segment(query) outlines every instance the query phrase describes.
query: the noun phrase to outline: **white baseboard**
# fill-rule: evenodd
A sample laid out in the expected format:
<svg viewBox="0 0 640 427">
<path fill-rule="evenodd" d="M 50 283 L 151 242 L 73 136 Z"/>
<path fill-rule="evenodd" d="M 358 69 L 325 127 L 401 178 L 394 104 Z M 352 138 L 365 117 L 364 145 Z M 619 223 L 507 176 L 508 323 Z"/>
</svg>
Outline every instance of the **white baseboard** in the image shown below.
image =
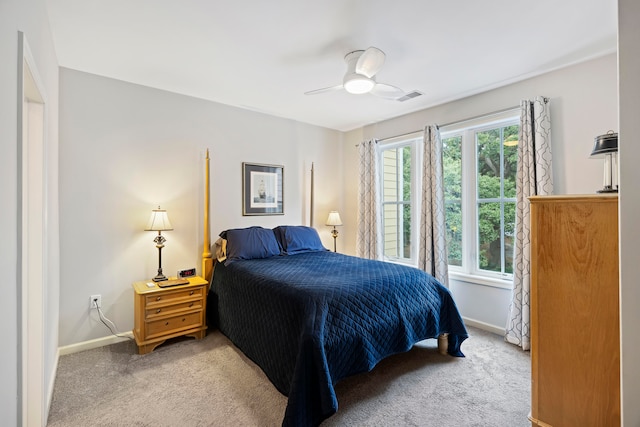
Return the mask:
<svg viewBox="0 0 640 427">
<path fill-rule="evenodd" d="M 464 324 L 471 326 L 490 332 L 503 336 L 505 335 L 506 331 L 505 327 L 500 327 L 493 325 L 480 321 L 465 317 L 463 317 Z"/>
<path fill-rule="evenodd" d="M 113 335 L 91 340 L 69 345 L 67 346 L 59 347 L 58 351 L 60 356 L 79 352 L 96 348 L 128 340 L 129 338 L 133 338 L 132 332 L 127 332 L 119 334 L 122 336 L 115 336 Z"/>
</svg>

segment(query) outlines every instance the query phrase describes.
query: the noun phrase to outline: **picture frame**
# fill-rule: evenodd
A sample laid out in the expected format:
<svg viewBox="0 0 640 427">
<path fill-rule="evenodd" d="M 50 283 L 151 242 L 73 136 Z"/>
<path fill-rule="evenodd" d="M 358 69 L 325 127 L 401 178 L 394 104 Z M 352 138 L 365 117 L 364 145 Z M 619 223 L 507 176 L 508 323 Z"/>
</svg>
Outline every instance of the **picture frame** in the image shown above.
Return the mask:
<svg viewBox="0 0 640 427">
<path fill-rule="evenodd" d="M 242 162 L 242 185 L 243 197 L 242 212 L 243 216 L 260 215 L 284 215 L 284 166 L 280 165 L 259 164 Z"/>
</svg>

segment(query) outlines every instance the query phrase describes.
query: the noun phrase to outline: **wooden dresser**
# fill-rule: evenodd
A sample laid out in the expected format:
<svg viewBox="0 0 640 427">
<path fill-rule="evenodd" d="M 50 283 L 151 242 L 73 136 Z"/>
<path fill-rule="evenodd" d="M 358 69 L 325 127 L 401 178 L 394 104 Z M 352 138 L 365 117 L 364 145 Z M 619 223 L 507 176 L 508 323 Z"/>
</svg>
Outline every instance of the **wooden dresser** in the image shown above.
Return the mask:
<svg viewBox="0 0 640 427">
<path fill-rule="evenodd" d="M 618 256 L 618 195 L 590 195 L 586 196 L 538 196 L 530 198 L 531 204 L 531 318 L 532 406 L 530 419 L 533 426 L 573 427 L 602 426 L 612 427 L 620 425 L 619 287 Z"/>
<path fill-rule="evenodd" d="M 168 339 L 185 335 L 192 336 L 198 339 L 204 338 L 207 329 L 206 320 L 206 311 L 207 281 L 199 277 L 191 277 L 188 284 L 179 286 L 161 288 L 151 281 L 134 282 L 133 286 L 134 290 L 134 306 L 135 314 L 133 334 L 139 349 L 139 354 L 149 353 Z"/>
</svg>

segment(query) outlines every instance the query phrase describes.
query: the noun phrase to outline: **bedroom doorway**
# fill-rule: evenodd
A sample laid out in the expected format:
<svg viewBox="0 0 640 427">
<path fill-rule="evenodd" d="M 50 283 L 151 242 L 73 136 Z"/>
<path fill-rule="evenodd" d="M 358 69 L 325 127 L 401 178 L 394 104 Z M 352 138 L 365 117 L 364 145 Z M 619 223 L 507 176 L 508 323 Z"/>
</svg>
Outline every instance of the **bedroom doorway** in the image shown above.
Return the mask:
<svg viewBox="0 0 640 427">
<path fill-rule="evenodd" d="M 46 289 L 47 254 L 46 249 L 46 190 L 45 99 L 37 70 L 24 34 L 19 31 L 19 64 L 18 83 L 20 99 L 18 101 L 18 208 L 18 238 L 19 276 L 18 285 L 20 337 L 18 359 L 21 366 L 18 381 L 18 393 L 21 410 L 18 415 L 22 426 L 42 426 L 46 424 L 44 365 L 44 297 Z"/>
</svg>

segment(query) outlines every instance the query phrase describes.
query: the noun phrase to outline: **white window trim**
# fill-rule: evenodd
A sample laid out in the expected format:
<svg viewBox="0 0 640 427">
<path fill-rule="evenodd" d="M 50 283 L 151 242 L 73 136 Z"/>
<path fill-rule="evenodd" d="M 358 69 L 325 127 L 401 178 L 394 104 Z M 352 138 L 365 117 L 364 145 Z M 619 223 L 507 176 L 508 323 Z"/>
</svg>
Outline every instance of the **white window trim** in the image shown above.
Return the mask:
<svg viewBox="0 0 640 427">
<path fill-rule="evenodd" d="M 509 289 L 509 290 L 513 288 L 513 278 L 509 279 L 504 279 L 481 276 L 464 273 L 453 269 L 454 266 L 450 266 L 449 275 L 449 279 L 452 280 L 476 284 L 486 286 L 499 288 L 504 289 Z"/>
<path fill-rule="evenodd" d="M 477 267 L 477 226 L 473 228 L 464 225 L 462 244 L 462 267 L 449 265 L 449 279 L 505 289 L 513 289 L 513 274 L 506 274 L 481 270 Z M 477 210 L 476 202 L 477 198 L 476 175 L 477 168 L 475 138 L 473 138 L 474 144 L 463 143 L 461 147 L 463 160 L 462 169 L 462 196 L 463 225 L 476 224 Z M 519 107 L 501 113 L 464 121 L 445 126 L 440 129 L 442 139 L 459 134 L 472 134 L 484 130 L 511 124 L 518 124 L 520 112 Z M 465 197 L 468 191 L 473 191 L 474 197 Z M 464 135 L 463 142 L 468 140 L 468 136 Z M 470 163 L 464 159 L 474 159 Z"/>
</svg>

